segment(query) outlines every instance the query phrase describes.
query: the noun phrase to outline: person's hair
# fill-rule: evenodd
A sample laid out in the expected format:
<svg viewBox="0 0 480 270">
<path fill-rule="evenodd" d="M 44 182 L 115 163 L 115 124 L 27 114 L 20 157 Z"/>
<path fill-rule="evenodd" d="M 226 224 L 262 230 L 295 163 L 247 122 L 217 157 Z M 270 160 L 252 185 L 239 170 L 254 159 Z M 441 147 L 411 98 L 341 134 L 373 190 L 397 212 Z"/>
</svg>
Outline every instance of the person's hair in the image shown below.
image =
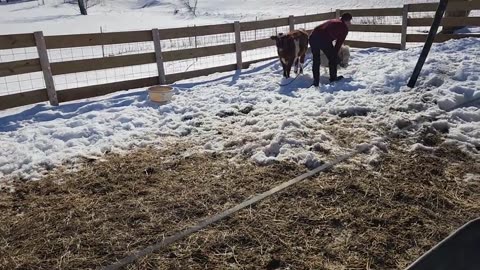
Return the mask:
<svg viewBox="0 0 480 270">
<path fill-rule="evenodd" d="M 344 13 L 343 15 L 342 13 L 341 20 L 344 21 L 351 21 L 352 19 L 352 15 L 349 13 Z"/>
</svg>

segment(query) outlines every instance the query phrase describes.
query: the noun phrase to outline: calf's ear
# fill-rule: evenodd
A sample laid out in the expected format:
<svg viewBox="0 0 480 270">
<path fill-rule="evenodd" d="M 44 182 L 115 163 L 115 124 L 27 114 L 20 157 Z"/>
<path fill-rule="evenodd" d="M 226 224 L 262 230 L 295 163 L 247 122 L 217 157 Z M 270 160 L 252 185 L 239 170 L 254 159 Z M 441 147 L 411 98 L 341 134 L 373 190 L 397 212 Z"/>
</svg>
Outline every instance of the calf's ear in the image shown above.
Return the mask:
<svg viewBox="0 0 480 270">
<path fill-rule="evenodd" d="M 271 36 L 270 39 L 275 40 L 279 39 L 278 38 L 277 36 Z"/>
</svg>

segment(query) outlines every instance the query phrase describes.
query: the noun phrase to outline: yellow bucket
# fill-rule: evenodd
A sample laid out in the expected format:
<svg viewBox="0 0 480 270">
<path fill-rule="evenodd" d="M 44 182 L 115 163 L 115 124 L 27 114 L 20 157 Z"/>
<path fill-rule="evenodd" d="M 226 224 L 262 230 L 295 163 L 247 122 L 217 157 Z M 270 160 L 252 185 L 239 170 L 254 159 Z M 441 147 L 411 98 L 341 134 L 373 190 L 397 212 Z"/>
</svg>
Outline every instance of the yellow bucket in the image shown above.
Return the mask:
<svg viewBox="0 0 480 270">
<path fill-rule="evenodd" d="M 160 85 L 156 86 L 153 86 L 148 88 L 149 96 L 151 101 L 161 104 L 165 104 L 172 100 L 173 93 L 173 89 L 171 86 L 165 85 Z"/>
</svg>

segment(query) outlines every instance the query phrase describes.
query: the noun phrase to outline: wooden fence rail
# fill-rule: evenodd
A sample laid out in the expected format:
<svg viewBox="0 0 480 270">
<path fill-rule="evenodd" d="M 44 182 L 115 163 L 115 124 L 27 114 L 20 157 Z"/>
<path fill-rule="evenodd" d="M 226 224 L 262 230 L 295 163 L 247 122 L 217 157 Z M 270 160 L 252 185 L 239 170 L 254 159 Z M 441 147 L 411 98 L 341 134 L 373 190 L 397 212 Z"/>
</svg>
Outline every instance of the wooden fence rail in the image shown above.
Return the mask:
<svg viewBox="0 0 480 270">
<path fill-rule="evenodd" d="M 0 63 L 0 77 L 25 74 L 36 72 L 43 72 L 46 82 L 47 88 L 2 96 L 0 96 L 0 109 L 4 109 L 47 101 L 56 104 L 55 99 L 59 102 L 63 102 L 104 95 L 118 91 L 145 87 L 162 83 L 171 83 L 180 80 L 248 67 L 252 63 L 275 58 L 271 57 L 245 62 L 242 58 L 242 52 L 274 46 L 273 40 L 264 37 L 250 41 L 242 41 L 239 33 L 279 27 L 299 28 L 302 24 L 315 23 L 334 18 L 345 12 L 350 12 L 355 17 L 373 17 L 396 16 L 402 23 L 401 25 L 355 24 L 350 27 L 350 32 L 385 33 L 400 34 L 399 43 L 394 43 L 347 40 L 345 44 L 359 48 L 380 47 L 392 49 L 406 49 L 406 42 L 425 42 L 426 34 L 407 34 L 408 27 L 421 27 L 430 26 L 432 18 L 409 18 L 409 12 L 432 12 L 436 10 L 438 3 L 408 4 L 401 8 L 390 8 L 339 10 L 325 13 L 265 20 L 190 27 L 124 32 L 80 34 L 71 35 L 43 36 L 35 34 L 0 35 L 0 50 L 35 47 L 39 50 L 40 58 L 13 61 Z M 68 74 L 140 65 L 157 64 L 159 76 L 54 91 L 56 87 L 50 77 Z M 153 42 L 155 52 L 56 62 L 49 63 L 46 51 L 54 49 L 112 45 L 138 42 Z M 164 63 L 175 61 L 225 54 L 236 54 L 236 63 L 197 70 L 165 75 Z M 167 40 L 214 35 L 231 34 L 235 39 L 235 43 L 166 51 L 161 49 L 160 40 Z M 480 17 L 455 18 L 449 17 L 442 20 L 442 26 L 480 26 Z M 465 2 L 449 4 L 448 10 L 471 10 L 480 9 L 480 2 Z M 476 33 L 467 35 L 437 35 L 436 42 L 465 37 L 480 37 Z M 45 47 L 40 49 L 38 37 Z"/>
<path fill-rule="evenodd" d="M 36 59 L 21 60 L 17 61 L 7 62 L 0 63 L 0 77 L 4 77 L 9 76 L 22 74 L 36 72 L 41 71 L 40 61 L 37 57 Z"/>
</svg>

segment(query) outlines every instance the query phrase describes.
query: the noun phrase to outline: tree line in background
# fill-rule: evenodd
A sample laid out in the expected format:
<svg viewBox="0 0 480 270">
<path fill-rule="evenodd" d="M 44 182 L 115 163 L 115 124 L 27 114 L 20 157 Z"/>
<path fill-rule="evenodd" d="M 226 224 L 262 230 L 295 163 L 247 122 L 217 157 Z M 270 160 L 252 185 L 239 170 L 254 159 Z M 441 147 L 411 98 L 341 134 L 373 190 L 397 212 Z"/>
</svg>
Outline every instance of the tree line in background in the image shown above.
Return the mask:
<svg viewBox="0 0 480 270">
<path fill-rule="evenodd" d="M 80 12 L 82 15 L 86 15 L 88 14 L 87 11 L 87 0 L 78 0 L 78 4 L 79 6 Z"/>
<path fill-rule="evenodd" d="M 185 5 L 189 12 L 196 16 L 196 15 L 198 0 L 182 0 L 183 4 Z M 88 15 L 88 10 L 87 12 L 88 6 L 88 0 L 77 0 L 81 15 Z"/>
<path fill-rule="evenodd" d="M 62 0 L 66 3 L 73 3 L 77 2 L 81 15 L 88 15 L 89 0 Z M 197 14 L 197 8 L 198 0 L 182 0 L 183 3 L 190 13 L 192 13 L 195 17 Z M 465 11 L 448 11 L 445 13 L 445 17 L 468 17 L 471 11 L 470 9 Z M 450 34 L 463 27 L 443 27 L 442 33 L 446 34 Z M 449 3 L 460 2 L 471 2 L 475 0 L 450 0 Z M 45 5 L 45 0 L 36 0 L 41 4 Z M 16 0 L 3 0 L 8 3 L 13 2 Z M 414 2 L 432 2 L 430 1 L 420 1 L 422 0 Z M 407 3 L 410 1 L 406 1 Z"/>
</svg>

